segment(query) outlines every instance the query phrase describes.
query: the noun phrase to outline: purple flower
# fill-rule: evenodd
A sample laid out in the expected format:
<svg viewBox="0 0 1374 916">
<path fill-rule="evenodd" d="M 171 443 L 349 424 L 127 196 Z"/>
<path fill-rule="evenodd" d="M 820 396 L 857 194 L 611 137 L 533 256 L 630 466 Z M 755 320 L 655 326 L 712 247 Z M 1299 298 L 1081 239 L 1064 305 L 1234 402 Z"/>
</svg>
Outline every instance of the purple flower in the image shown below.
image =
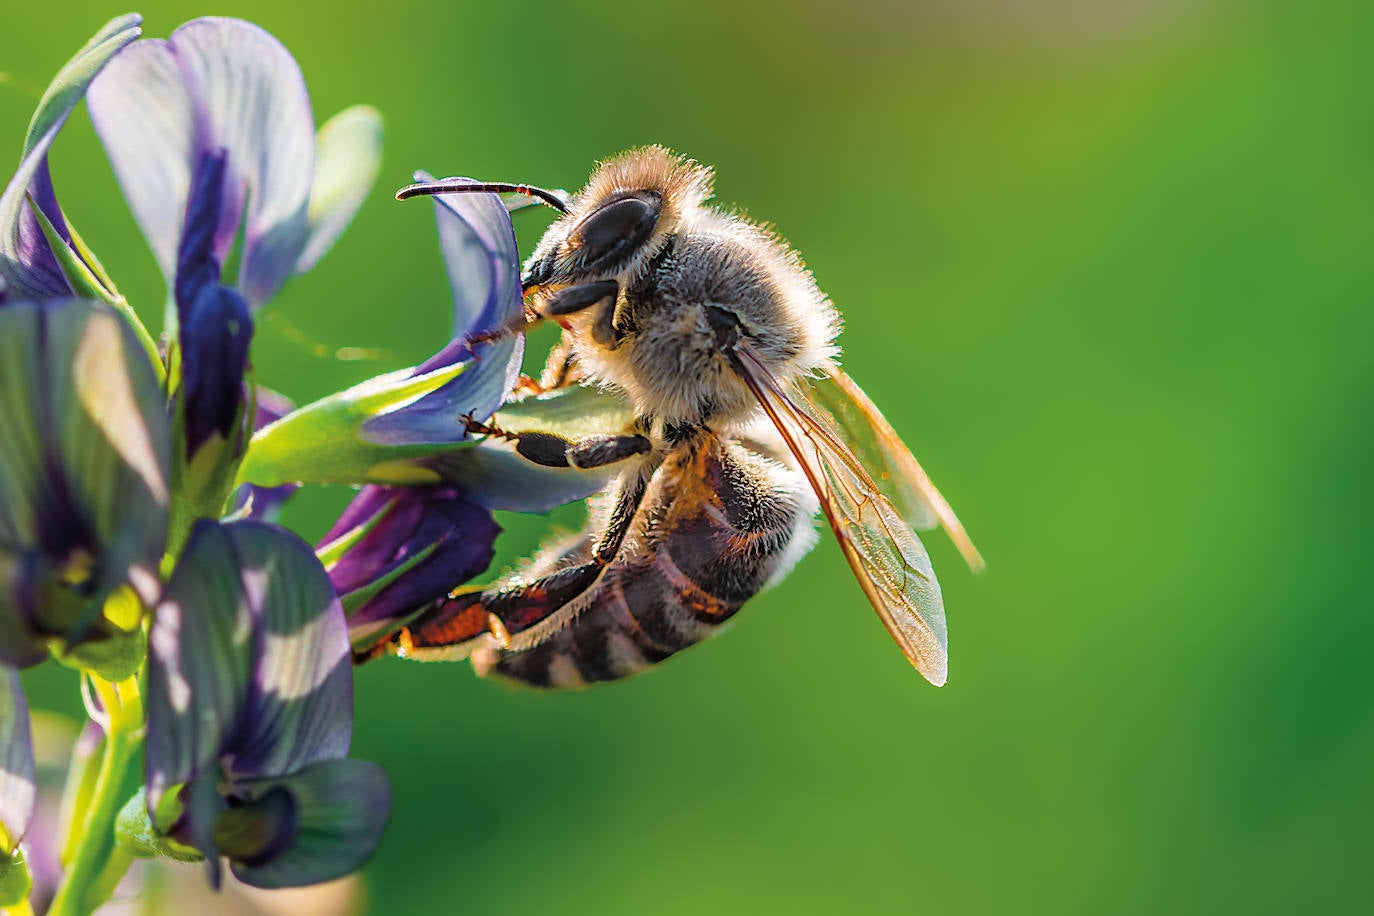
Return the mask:
<svg viewBox="0 0 1374 916">
<path fill-rule="evenodd" d="M 226 525 L 204 519 L 195 527 L 155 614 L 150 640 L 146 766 L 147 809 L 158 830 L 204 855 L 217 882 L 219 856 L 226 856 L 237 878 L 259 887 L 297 886 L 327 880 L 355 870 L 372 854 L 389 813 L 390 791 L 384 772 L 374 764 L 345 758 L 351 739 L 353 700 L 351 660 L 344 613 L 311 548 L 283 529 L 252 521 Z"/>
<path fill-rule="evenodd" d="M 0 662 L 24 667 L 47 658 L 49 645 L 113 679 L 127 678 L 142 657 L 142 631 L 136 619 L 112 619 L 107 599 L 129 586 L 146 605 L 156 599 L 158 570 L 167 537 L 169 434 L 161 390 L 145 355 L 128 326 L 110 307 L 73 300 L 40 304 L 13 302 L 0 309 Z"/>
<path fill-rule="evenodd" d="M 491 513 L 451 487 L 390 487 L 368 486 L 351 503 L 317 549 L 347 612 L 350 637 L 355 651 L 363 651 L 405 624 L 413 615 L 446 596 L 454 586 L 485 570 L 494 555 L 493 543 L 500 530 Z"/>
<path fill-rule="evenodd" d="M 128 15 L 112 20 L 83 47 L 59 73 L 46 92 L 29 127 L 19 167 L 0 197 L 0 301 L 23 299 L 37 301 L 81 295 L 110 300 L 114 295 L 99 265 L 81 243 L 58 204 L 48 166 L 48 152 L 56 136 L 97 75 L 119 51 L 139 36 L 141 16 Z"/>
<path fill-rule="evenodd" d="M 449 447 L 465 447 L 473 441 L 461 420 L 465 414 L 487 419 L 502 403 L 518 379 L 524 336 L 512 333 L 474 343 L 474 338 L 517 324 L 523 312 L 518 253 L 509 214 L 498 195 L 472 194 L 435 199 L 440 246 L 452 287 L 454 323 L 451 341 L 421 365 L 380 376 L 300 409 L 257 434 L 240 473 L 244 480 L 268 487 L 290 482 L 392 483 L 419 484 L 440 482 L 438 475 L 410 460 Z"/>
<path fill-rule="evenodd" d="M 126 50 L 90 87 L 91 117 L 129 204 L 171 287 L 176 283 L 183 232 L 197 175 L 209 151 L 223 149 L 225 173 L 222 203 L 206 252 L 222 265 L 241 228 L 243 243 L 235 286 L 253 309 L 261 305 L 292 275 L 312 267 L 343 231 L 372 186 L 380 160 L 380 120 L 372 109 L 357 107 L 343 112 L 315 135 L 310 102 L 300 70 L 288 51 L 269 33 L 250 23 L 235 19 L 201 18 L 179 27 L 168 40 L 141 40 Z"/>
<path fill-rule="evenodd" d="M 243 380 L 252 332 L 252 310 L 270 298 L 291 275 L 310 268 L 341 234 L 371 188 L 380 160 L 380 120 L 372 109 L 348 109 L 315 134 L 309 97 L 298 65 L 282 45 L 262 28 L 237 19 L 203 18 L 183 25 L 167 40 L 141 40 L 130 47 L 90 86 L 90 114 L 127 200 L 165 275 L 175 308 L 167 317 L 180 351 L 180 387 L 176 390 L 180 438 L 186 449 L 178 458 L 177 477 L 186 501 L 199 515 L 218 515 L 230 493 L 249 429 Z M 239 270 L 233 283 L 222 282 L 223 268 L 239 238 Z"/>
</svg>

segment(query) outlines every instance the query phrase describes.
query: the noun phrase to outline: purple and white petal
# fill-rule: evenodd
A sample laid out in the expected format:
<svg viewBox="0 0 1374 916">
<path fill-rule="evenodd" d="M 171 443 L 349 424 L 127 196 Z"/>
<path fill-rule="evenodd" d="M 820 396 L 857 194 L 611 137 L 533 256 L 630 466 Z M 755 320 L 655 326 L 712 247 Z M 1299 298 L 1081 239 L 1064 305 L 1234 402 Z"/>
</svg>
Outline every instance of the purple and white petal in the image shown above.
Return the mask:
<svg viewBox="0 0 1374 916">
<path fill-rule="evenodd" d="M 353 708 L 352 662 L 343 611 L 325 572 L 310 547 L 286 529 L 253 521 L 224 526 L 234 541 L 239 572 L 257 633 L 249 704 L 230 748 L 229 773 L 243 777 L 283 775 L 318 761 L 346 756 L 351 739 Z"/>
<path fill-rule="evenodd" d="M 0 274 L 7 298 L 47 299 L 71 294 L 71 289 L 57 265 L 27 200 L 31 192 L 60 233 L 64 227 L 47 174 L 46 155 L 60 130 L 97 75 L 119 51 L 139 36 L 141 17 L 133 13 L 111 20 L 66 64 L 48 88 L 31 123 L 18 169 L 0 196 Z"/>
<path fill-rule="evenodd" d="M 391 786 L 383 768 L 371 762 L 351 759 L 320 762 L 284 778 L 242 782 L 235 788 L 248 806 L 257 806 L 263 822 L 255 834 L 263 853 L 250 860 L 230 860 L 233 874 L 245 883 L 264 888 L 292 887 L 319 883 L 346 875 L 362 867 L 376 850 L 391 810 Z M 289 806 L 289 819 L 281 809 Z"/>
<path fill-rule="evenodd" d="M 453 294 L 454 308 L 453 338 L 458 339 L 495 330 L 518 318 L 523 310 L 519 254 L 509 212 L 498 195 L 469 193 L 433 197 L 441 251 Z M 415 172 L 416 181 L 429 181 L 433 178 L 426 171 Z M 469 179 L 454 178 L 445 180 L 456 183 L 477 183 Z"/>
<path fill-rule="evenodd" d="M 416 376 L 465 361 L 471 361 L 462 373 L 444 386 L 400 410 L 372 418 L 363 425 L 362 436 L 369 441 L 385 445 L 447 444 L 469 440 L 460 418 L 466 413 L 485 420 L 500 406 L 517 381 L 524 350 L 524 335 L 510 334 L 498 340 L 469 347 L 467 338 L 513 325 L 523 312 L 518 255 L 510 214 L 496 194 L 459 194 L 434 198 L 440 245 L 449 278 L 454 300 L 454 340 L 414 370 Z M 417 180 L 429 180 L 428 173 L 416 172 Z"/>
<path fill-rule="evenodd" d="M 33 817 L 37 795 L 31 733 L 28 710 L 17 670 L 0 665 L 0 857 L 11 855 L 27 832 Z"/>
<path fill-rule="evenodd" d="M 125 199 L 148 242 L 170 288 L 175 277 L 178 248 L 198 146 L 192 100 L 185 76 L 168 41 L 152 39 L 138 42 L 114 60 L 91 86 L 87 105 L 94 127 L 111 163 Z"/>
<path fill-rule="evenodd" d="M 305 244 L 315 156 L 314 127 L 310 101 L 300 69 L 288 51 L 276 38 L 256 25 L 237 19 L 210 17 L 195 20 L 177 29 L 169 40 L 192 90 L 200 129 L 199 146 L 223 146 L 228 152 L 229 167 L 247 198 L 239 287 L 255 308 L 271 297 L 294 271 Z"/>
<path fill-rule="evenodd" d="M 253 603 L 245 592 L 236 544 L 225 527 L 206 519 L 196 525 L 171 576 L 150 631 L 147 688 L 146 786 L 149 812 L 155 814 L 165 792 L 175 786 L 205 777 L 214 782 L 219 779 L 219 764 L 227 742 L 239 728 L 252 685 L 252 659 L 258 638 Z"/>
<path fill-rule="evenodd" d="M 305 247 L 296 266 L 296 273 L 302 273 L 313 267 L 344 231 L 372 190 L 380 170 L 382 149 L 382 122 L 380 114 L 371 106 L 357 105 L 340 112 L 323 125 L 317 133 L 314 179 L 309 198 L 309 229 Z"/>
<path fill-rule="evenodd" d="M 155 598 L 158 568 L 166 541 L 170 437 L 162 394 L 147 356 L 124 321 L 110 308 L 75 300 L 42 304 L 10 303 L 0 310 L 0 538 L 10 557 L 2 562 L 19 574 L 9 584 L 24 584 L 18 606 L 37 633 L 77 641 L 96 620 L 107 595 L 124 583 L 133 585 L 146 601 Z M 88 569 L 91 578 L 72 585 L 71 574 Z"/>
<path fill-rule="evenodd" d="M 168 40 L 141 41 L 95 82 L 90 97 L 91 116 L 130 206 L 170 284 L 175 275 L 176 259 L 193 171 L 205 149 L 224 147 L 230 175 L 214 251 L 223 263 L 242 216 L 244 241 L 238 286 L 254 308 L 270 297 L 294 271 L 306 241 L 315 152 L 310 102 L 298 66 L 280 42 L 259 27 L 240 20 L 209 17 L 192 21 L 175 31 Z"/>
</svg>

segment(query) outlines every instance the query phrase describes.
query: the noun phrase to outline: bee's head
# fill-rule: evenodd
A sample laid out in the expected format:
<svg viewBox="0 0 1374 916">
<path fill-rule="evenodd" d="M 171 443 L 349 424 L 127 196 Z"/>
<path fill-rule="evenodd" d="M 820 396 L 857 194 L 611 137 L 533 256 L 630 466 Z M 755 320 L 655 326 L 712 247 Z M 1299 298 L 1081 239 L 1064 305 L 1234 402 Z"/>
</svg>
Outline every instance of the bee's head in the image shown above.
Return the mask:
<svg viewBox="0 0 1374 916">
<path fill-rule="evenodd" d="M 711 170 L 656 145 L 626 152 L 601 164 L 565 214 L 552 225 L 525 266 L 524 287 L 572 284 L 633 274 L 658 253 L 669 236 L 676 232 L 684 216 L 711 195 Z"/>
<path fill-rule="evenodd" d="M 687 215 L 711 196 L 711 169 L 655 145 L 629 151 L 600 164 L 584 189 L 568 202 L 561 193 L 523 184 L 478 182 L 466 179 L 421 182 L 401 189 L 396 198 L 467 192 L 525 194 L 563 213 L 549 228 L 525 266 L 523 288 L 558 286 L 632 275 L 657 254 Z"/>
</svg>

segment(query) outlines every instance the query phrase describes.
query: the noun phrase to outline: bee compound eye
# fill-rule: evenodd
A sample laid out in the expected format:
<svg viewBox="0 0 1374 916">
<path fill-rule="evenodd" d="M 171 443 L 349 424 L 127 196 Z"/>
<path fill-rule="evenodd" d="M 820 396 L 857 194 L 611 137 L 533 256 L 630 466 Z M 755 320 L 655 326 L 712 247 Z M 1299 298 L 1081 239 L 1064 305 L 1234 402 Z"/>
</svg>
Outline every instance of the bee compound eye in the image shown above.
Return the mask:
<svg viewBox="0 0 1374 916">
<path fill-rule="evenodd" d="M 632 256 L 651 237 L 661 210 L 661 196 L 656 191 L 640 191 L 606 203 L 587 217 L 573 234 L 583 268 L 588 270 L 609 269 Z"/>
</svg>

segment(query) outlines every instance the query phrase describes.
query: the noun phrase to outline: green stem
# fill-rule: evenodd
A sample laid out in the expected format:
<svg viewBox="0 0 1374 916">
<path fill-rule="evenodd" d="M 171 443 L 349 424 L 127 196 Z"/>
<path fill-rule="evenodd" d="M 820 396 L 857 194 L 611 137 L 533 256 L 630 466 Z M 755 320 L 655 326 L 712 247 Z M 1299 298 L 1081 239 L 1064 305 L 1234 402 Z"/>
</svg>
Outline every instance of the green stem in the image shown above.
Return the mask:
<svg viewBox="0 0 1374 916">
<path fill-rule="evenodd" d="M 80 822 L 73 825 L 74 842 L 73 854 L 48 912 L 49 916 L 72 916 L 89 913 L 102 903 L 119 878 L 111 872 L 112 859 L 127 868 L 127 858 L 116 854 L 114 829 L 116 817 L 122 805 L 122 791 L 128 770 L 137 754 L 143 722 L 142 708 L 135 678 L 115 686 L 91 675 L 92 682 L 109 719 L 107 738 L 95 785 L 86 810 L 73 813 Z"/>
</svg>

